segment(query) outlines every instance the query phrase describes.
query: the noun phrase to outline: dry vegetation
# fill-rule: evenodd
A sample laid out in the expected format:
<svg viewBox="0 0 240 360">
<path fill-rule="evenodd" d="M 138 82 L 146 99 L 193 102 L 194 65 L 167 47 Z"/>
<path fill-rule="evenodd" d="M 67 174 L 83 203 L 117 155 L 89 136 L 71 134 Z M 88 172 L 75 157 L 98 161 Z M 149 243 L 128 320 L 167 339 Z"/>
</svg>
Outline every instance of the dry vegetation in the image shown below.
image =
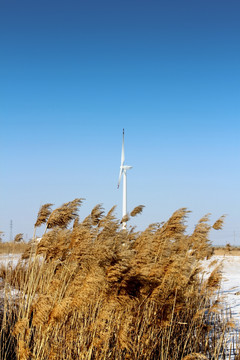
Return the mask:
<svg viewBox="0 0 240 360">
<path fill-rule="evenodd" d="M 227 325 L 222 323 L 217 313 L 217 303 L 211 299 L 218 286 L 220 278 L 219 269 L 215 269 L 207 280 L 202 280 L 200 263 L 203 258 L 211 255 L 212 250 L 208 240 L 208 234 L 211 228 L 208 222 L 208 215 L 201 219 L 191 235 L 186 235 L 186 217 L 188 213 L 186 209 L 177 210 L 166 223 L 150 225 L 145 231 L 138 233 L 131 227 L 127 230 L 122 230 L 121 222 L 114 217 L 114 207 L 105 215 L 101 205 L 97 205 L 86 219 L 80 222 L 76 212 L 83 199 L 76 199 L 51 212 L 49 203 L 39 214 L 42 220 L 37 219 L 35 226 L 46 224 L 46 231 L 39 243 L 29 245 L 15 269 L 2 270 L 1 276 L 5 279 L 5 298 L 1 334 L 1 359 L 75 360 L 117 360 L 138 359 L 142 360 L 219 359 L 219 353 L 224 354 L 224 335 Z M 134 216 L 141 212 L 144 207 L 138 206 L 129 216 Z M 12 295 L 12 288 L 18 289 L 17 297 Z M 73 219 L 73 226 L 68 228 Z"/>
<path fill-rule="evenodd" d="M 215 246 L 213 249 L 214 256 L 215 255 L 225 255 L 240 256 L 240 247 L 238 246 L 234 246 L 228 243 L 224 246 Z"/>
<path fill-rule="evenodd" d="M 24 252 L 29 247 L 27 243 L 22 242 L 18 243 L 14 242 L 4 242 L 0 243 L 0 254 L 20 254 Z"/>
</svg>

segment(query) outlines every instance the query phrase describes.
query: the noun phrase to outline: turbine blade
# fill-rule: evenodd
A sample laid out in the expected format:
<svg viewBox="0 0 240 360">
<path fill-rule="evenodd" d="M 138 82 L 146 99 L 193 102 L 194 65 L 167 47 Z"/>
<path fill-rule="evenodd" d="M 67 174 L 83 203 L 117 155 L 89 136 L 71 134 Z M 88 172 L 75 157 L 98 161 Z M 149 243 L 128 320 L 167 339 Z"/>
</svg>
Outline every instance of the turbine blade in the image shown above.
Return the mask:
<svg viewBox="0 0 240 360">
<path fill-rule="evenodd" d="M 119 188 L 121 180 L 122 175 L 123 171 L 121 166 L 120 169 L 120 170 L 118 183 L 117 188 Z"/>
<path fill-rule="evenodd" d="M 121 162 L 121 166 L 123 166 L 125 160 L 124 147 L 124 128 L 123 130 L 123 134 L 122 147 Z"/>
</svg>

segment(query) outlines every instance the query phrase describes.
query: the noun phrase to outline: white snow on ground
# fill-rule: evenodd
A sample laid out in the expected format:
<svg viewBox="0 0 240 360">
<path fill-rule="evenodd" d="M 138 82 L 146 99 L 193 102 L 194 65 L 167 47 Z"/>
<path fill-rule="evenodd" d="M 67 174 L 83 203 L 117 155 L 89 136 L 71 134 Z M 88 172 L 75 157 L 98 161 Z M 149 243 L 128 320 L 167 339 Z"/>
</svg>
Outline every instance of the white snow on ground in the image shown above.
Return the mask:
<svg viewBox="0 0 240 360">
<path fill-rule="evenodd" d="M 22 254 L 0 254 L 0 265 L 2 265 L 7 266 L 8 264 L 12 266 L 13 267 L 15 267 L 16 266 L 18 262 L 21 257 Z"/>
<path fill-rule="evenodd" d="M 230 351 L 231 355 L 231 359 L 234 359 L 234 355 L 237 347 L 239 347 L 239 339 L 240 321 L 240 256 L 224 255 L 226 256 L 218 256 L 219 260 L 221 260 L 223 265 L 223 269 L 222 270 L 223 274 L 223 278 L 221 286 L 221 293 L 224 297 L 224 302 L 225 308 L 231 315 L 235 322 L 235 329 L 233 328 L 229 335 L 229 343 L 234 348 Z"/>
<path fill-rule="evenodd" d="M 239 328 L 240 326 L 240 256 L 235 256 L 228 255 L 224 256 L 216 256 L 223 264 L 223 268 L 222 270 L 223 274 L 223 278 L 221 286 L 221 294 L 224 295 L 225 300 L 226 304 L 226 309 L 230 310 L 232 316 L 235 320 Z"/>
<path fill-rule="evenodd" d="M 0 254 L 0 266 L 2 265 L 5 267 L 10 266 L 11 268 L 15 268 L 22 254 Z M 8 297 L 9 295 L 11 299 L 15 299 L 19 294 L 19 291 L 10 286 L 9 285 L 8 292 Z M 5 296 L 5 289 L 1 278 L 0 281 L 0 299 L 3 299 Z"/>
<path fill-rule="evenodd" d="M 221 264 L 222 279 L 220 291 L 220 294 L 223 299 L 224 310 L 229 312 L 234 319 L 240 330 L 240 256 L 222 255 L 214 255 L 208 260 L 203 261 L 202 263 L 205 273 L 206 278 L 210 273 L 217 265 L 217 264 Z M 216 261 L 212 267 L 208 266 L 214 261 Z"/>
<path fill-rule="evenodd" d="M 230 321 L 231 317 L 234 321 L 236 327 L 229 331 L 227 344 L 229 359 L 233 360 L 236 353 L 236 350 L 240 345 L 238 338 L 239 338 L 240 324 L 240 256 L 224 255 L 216 255 L 211 257 L 211 259 L 202 263 L 206 269 L 208 264 L 209 263 L 215 260 L 220 264 L 222 264 L 222 281 L 220 291 L 220 297 L 222 304 L 222 312 L 223 316 L 227 316 Z"/>
</svg>

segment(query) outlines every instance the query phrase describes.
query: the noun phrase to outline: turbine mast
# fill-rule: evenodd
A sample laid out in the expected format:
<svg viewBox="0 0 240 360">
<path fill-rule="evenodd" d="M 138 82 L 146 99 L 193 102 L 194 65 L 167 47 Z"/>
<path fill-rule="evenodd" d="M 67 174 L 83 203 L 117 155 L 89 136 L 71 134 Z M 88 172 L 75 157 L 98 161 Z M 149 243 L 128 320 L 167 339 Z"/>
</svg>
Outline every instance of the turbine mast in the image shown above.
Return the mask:
<svg viewBox="0 0 240 360">
<path fill-rule="evenodd" d="M 127 214 L 127 170 L 131 169 L 132 167 L 133 166 L 128 166 L 124 164 L 125 160 L 124 143 L 124 128 L 123 130 L 122 149 L 121 160 L 120 171 L 118 185 L 118 189 L 120 184 L 122 176 L 123 176 L 123 195 L 122 214 L 123 219 Z M 122 228 L 125 229 L 126 229 L 126 222 L 123 222 L 122 224 Z"/>
<path fill-rule="evenodd" d="M 123 171 L 123 196 L 122 213 L 122 217 L 124 218 L 127 214 L 127 173 L 125 168 Z M 126 229 L 126 222 L 123 222 L 122 224 L 122 228 L 125 229 Z"/>
</svg>

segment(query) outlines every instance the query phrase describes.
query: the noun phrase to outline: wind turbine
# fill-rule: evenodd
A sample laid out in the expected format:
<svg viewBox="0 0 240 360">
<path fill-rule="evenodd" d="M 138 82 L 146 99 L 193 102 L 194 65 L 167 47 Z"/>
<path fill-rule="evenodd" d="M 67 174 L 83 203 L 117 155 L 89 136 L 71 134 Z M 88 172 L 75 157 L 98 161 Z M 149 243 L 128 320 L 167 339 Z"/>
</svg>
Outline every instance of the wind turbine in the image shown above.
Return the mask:
<svg viewBox="0 0 240 360">
<path fill-rule="evenodd" d="M 120 184 L 122 176 L 123 174 L 123 197 L 122 214 L 123 219 L 127 214 L 127 170 L 131 169 L 133 167 L 124 164 L 125 160 L 124 147 L 124 128 L 123 130 L 122 149 L 121 160 L 120 171 L 118 185 L 118 189 Z M 125 229 L 126 229 L 126 222 L 123 222 L 122 224 L 122 228 Z"/>
</svg>

